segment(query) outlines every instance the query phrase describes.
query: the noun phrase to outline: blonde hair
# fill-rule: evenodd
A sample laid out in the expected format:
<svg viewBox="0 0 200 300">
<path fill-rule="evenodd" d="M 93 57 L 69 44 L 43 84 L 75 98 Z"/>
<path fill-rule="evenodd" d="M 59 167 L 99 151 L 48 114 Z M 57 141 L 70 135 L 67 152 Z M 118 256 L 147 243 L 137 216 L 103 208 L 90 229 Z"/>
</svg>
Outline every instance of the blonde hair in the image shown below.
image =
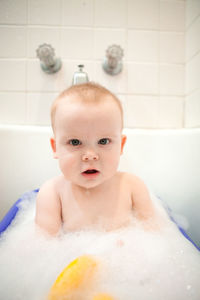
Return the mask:
<svg viewBox="0 0 200 300">
<path fill-rule="evenodd" d="M 120 110 L 122 122 L 122 129 L 123 127 L 123 109 L 120 101 L 114 94 L 104 87 L 96 83 L 92 82 L 87 82 L 89 83 L 80 84 L 71 86 L 67 89 L 62 92 L 61 93 L 54 101 L 51 107 L 51 122 L 53 130 L 54 130 L 55 117 L 57 107 L 60 101 L 66 97 L 72 94 L 78 95 L 79 96 L 78 101 L 80 101 L 83 103 L 93 103 L 91 104 L 99 103 L 103 101 L 105 101 L 105 96 L 110 96 L 108 101 L 113 101 L 116 103 Z"/>
</svg>

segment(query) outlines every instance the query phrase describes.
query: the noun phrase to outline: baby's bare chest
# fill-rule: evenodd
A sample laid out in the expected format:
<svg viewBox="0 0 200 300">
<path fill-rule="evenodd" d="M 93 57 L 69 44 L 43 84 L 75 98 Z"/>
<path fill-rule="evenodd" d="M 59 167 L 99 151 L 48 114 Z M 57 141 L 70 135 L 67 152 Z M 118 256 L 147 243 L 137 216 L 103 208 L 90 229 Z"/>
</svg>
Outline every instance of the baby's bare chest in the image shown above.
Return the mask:
<svg viewBox="0 0 200 300">
<path fill-rule="evenodd" d="M 132 215 L 132 206 L 131 191 L 127 188 L 119 187 L 109 191 L 105 191 L 100 195 L 93 197 L 88 192 L 88 197 L 75 198 L 70 193 L 66 193 L 62 195 L 61 203 L 62 207 L 62 214 L 63 226 L 65 230 L 80 230 L 86 227 L 101 226 L 107 229 L 112 229 L 120 227 L 124 225 L 129 222 Z"/>
</svg>

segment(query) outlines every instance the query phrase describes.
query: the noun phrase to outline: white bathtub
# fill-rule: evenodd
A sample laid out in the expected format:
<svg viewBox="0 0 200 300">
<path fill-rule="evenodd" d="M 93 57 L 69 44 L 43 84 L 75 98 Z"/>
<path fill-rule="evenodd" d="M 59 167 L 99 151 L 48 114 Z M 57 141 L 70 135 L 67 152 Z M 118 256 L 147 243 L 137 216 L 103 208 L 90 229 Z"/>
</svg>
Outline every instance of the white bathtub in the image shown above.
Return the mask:
<svg viewBox="0 0 200 300">
<path fill-rule="evenodd" d="M 123 156 L 122 155 L 119 170 L 133 172 L 142 178 L 153 192 L 167 203 L 171 207 L 174 212 L 184 215 L 188 220 L 190 226 L 187 231 L 194 241 L 200 246 L 200 209 L 200 129 L 164 130 L 145 130 L 125 129 L 124 131 L 128 137 Z M 50 147 L 49 138 L 51 135 L 51 131 L 50 127 L 29 126 L 14 126 L 0 125 L 0 160 L 0 217 L 1 219 L 13 203 L 25 192 L 39 187 L 47 179 L 59 174 L 57 161 L 53 159 Z"/>
</svg>

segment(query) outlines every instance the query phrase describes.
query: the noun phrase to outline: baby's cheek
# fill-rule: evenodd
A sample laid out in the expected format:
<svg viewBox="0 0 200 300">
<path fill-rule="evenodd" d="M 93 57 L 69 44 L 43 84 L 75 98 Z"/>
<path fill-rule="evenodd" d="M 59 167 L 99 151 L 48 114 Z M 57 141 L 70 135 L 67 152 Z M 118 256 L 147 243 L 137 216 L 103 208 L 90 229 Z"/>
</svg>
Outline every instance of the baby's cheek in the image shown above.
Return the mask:
<svg viewBox="0 0 200 300">
<path fill-rule="evenodd" d="M 110 152 L 107 157 L 107 161 L 108 161 L 111 168 L 116 169 L 118 166 L 119 161 L 120 157 L 119 153 L 115 151 L 116 152 L 112 151 L 114 152 Z"/>
<path fill-rule="evenodd" d="M 70 176 L 73 172 L 74 169 L 77 164 L 78 159 L 75 155 L 69 154 L 66 153 L 66 154 L 61 157 L 59 161 L 60 168 L 63 173 L 67 176 Z"/>
</svg>

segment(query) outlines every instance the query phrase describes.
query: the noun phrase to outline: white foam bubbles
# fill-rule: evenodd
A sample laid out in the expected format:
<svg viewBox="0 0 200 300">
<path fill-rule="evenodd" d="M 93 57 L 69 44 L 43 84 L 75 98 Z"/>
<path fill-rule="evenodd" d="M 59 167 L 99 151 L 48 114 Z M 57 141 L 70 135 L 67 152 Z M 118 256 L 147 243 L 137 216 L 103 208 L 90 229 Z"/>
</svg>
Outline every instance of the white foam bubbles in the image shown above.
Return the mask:
<svg viewBox="0 0 200 300">
<path fill-rule="evenodd" d="M 119 300 L 131 299 L 142 300 L 200 300 L 200 255 L 193 245 L 181 235 L 174 224 L 169 221 L 160 231 L 145 231 L 141 225 L 135 222 L 131 226 L 110 232 L 90 230 L 63 234 L 56 238 L 50 238 L 39 234 L 35 227 L 34 220 L 35 206 L 33 201 L 30 205 L 24 204 L 12 227 L 8 229 L 1 239 L 0 244 L 0 294 L 2 299 L 11 300 L 41 300 L 45 298 L 58 275 L 72 260 L 81 255 L 86 254 L 94 255 L 101 263 L 100 271 L 97 277 L 97 292 L 107 292 Z M 84 299 L 87 300 L 87 294 Z"/>
</svg>

